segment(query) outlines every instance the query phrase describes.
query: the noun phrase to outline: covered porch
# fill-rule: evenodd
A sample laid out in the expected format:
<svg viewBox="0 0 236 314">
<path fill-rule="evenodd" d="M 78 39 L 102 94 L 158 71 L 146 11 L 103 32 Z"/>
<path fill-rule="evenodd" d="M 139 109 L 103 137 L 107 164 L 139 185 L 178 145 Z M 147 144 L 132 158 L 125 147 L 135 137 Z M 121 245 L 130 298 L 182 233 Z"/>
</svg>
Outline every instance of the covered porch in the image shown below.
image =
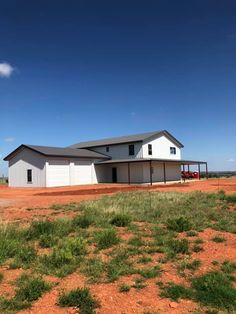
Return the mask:
<svg viewBox="0 0 236 314">
<path fill-rule="evenodd" d="M 208 167 L 207 162 L 203 161 L 183 160 L 178 160 L 146 158 L 139 159 L 111 160 L 104 161 L 95 163 L 95 166 L 98 178 L 100 178 L 99 182 L 108 183 L 126 183 L 130 184 L 145 183 L 151 184 L 161 182 L 166 183 L 170 181 L 180 181 L 182 177 L 182 171 L 190 171 L 190 166 L 197 166 L 198 172 L 198 179 L 201 180 L 202 166 L 204 166 L 204 172 L 207 179 L 208 177 Z"/>
</svg>

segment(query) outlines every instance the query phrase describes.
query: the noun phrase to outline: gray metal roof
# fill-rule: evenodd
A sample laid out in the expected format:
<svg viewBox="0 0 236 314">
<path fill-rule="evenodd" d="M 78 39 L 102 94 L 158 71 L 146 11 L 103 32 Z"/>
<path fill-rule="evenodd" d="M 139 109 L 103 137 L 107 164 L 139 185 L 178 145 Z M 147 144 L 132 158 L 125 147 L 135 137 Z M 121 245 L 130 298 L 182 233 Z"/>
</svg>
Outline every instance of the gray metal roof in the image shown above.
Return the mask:
<svg viewBox="0 0 236 314">
<path fill-rule="evenodd" d="M 183 147 L 183 144 L 181 143 L 173 136 L 167 131 L 166 130 L 162 130 L 160 131 L 156 131 L 145 133 L 132 135 L 117 137 L 108 138 L 100 140 L 81 142 L 68 146 L 71 148 L 89 148 L 103 146 L 118 144 L 134 142 L 138 142 L 143 141 L 153 136 L 159 136 L 164 135 L 172 141 L 179 147 Z"/>
<path fill-rule="evenodd" d="M 111 158 L 107 156 L 102 154 L 98 153 L 85 149 L 78 149 L 68 148 L 54 147 L 42 146 L 30 145 L 22 144 L 12 152 L 4 158 L 4 160 L 8 160 L 12 158 L 12 157 L 20 151 L 25 148 L 27 148 L 46 156 L 65 157 L 83 157 L 99 159 L 107 159 Z"/>
<path fill-rule="evenodd" d="M 184 165 L 182 164 L 189 165 L 205 164 L 208 163 L 204 161 L 186 160 L 181 160 L 167 159 L 149 158 L 131 158 L 129 159 L 122 159 L 116 160 L 112 159 L 112 160 L 101 161 L 94 163 L 97 165 L 116 164 L 122 163 L 126 163 L 145 162 L 150 162 L 150 161 L 162 163 L 166 163 L 179 164 Z"/>
</svg>

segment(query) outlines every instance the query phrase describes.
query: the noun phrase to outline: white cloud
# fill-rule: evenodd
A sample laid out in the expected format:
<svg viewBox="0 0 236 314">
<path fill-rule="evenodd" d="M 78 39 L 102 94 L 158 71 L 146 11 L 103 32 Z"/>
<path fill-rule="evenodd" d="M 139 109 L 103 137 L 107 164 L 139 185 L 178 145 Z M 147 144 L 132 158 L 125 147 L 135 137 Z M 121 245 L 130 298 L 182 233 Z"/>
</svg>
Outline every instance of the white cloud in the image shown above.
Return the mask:
<svg viewBox="0 0 236 314">
<path fill-rule="evenodd" d="M 8 137 L 3 140 L 6 142 L 12 142 L 16 139 L 12 137 Z"/>
<path fill-rule="evenodd" d="M 228 162 L 235 162 L 236 160 L 233 158 L 231 158 L 226 161 Z"/>
<path fill-rule="evenodd" d="M 6 78 L 10 77 L 12 73 L 14 70 L 14 69 L 10 64 L 6 63 L 0 63 L 0 77 L 6 77 Z"/>
</svg>

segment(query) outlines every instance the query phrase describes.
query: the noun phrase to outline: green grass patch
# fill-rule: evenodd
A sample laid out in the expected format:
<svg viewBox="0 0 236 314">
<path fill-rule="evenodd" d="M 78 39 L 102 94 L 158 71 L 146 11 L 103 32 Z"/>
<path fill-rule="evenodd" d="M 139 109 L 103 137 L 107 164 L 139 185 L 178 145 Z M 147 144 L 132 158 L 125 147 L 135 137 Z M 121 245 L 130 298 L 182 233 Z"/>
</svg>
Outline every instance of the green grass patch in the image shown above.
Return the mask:
<svg viewBox="0 0 236 314">
<path fill-rule="evenodd" d="M 124 227 L 129 225 L 131 221 L 131 217 L 127 214 L 123 213 L 119 213 L 115 214 L 111 219 L 110 222 L 111 224 L 116 226 L 119 227 Z"/>
<path fill-rule="evenodd" d="M 166 224 L 168 229 L 171 230 L 178 232 L 180 232 L 180 233 L 185 231 L 189 231 L 191 229 L 192 225 L 188 218 L 182 217 L 183 216 L 176 218 L 168 219 Z"/>
<path fill-rule="evenodd" d="M 139 258 L 137 262 L 137 263 L 142 264 L 146 264 L 152 261 L 152 258 L 148 256 L 144 256 L 140 258 Z"/>
<path fill-rule="evenodd" d="M 120 240 L 117 235 L 115 229 L 109 228 L 111 229 L 105 229 L 100 231 L 95 234 L 95 241 L 96 239 L 98 249 L 104 249 L 112 247 L 114 245 L 118 244 Z"/>
<path fill-rule="evenodd" d="M 85 214 L 83 215 L 79 215 L 73 218 L 72 222 L 73 226 L 79 227 L 85 229 L 89 227 L 89 226 L 93 224 L 94 220 L 92 216 L 91 215 L 87 215 Z"/>
<path fill-rule="evenodd" d="M 236 308 L 236 289 L 232 285 L 232 280 L 233 278 L 223 273 L 219 272 L 210 272 L 192 280 L 192 287 L 194 291 L 194 300 L 198 301 L 207 306 L 217 307 L 217 308 L 225 310 L 232 310 Z"/>
<path fill-rule="evenodd" d="M 53 248 L 52 254 L 48 255 L 44 255 L 39 258 L 39 270 L 46 274 L 51 274 L 56 275 L 60 277 L 63 277 L 73 272 L 77 268 L 84 257 L 86 250 L 86 241 L 82 238 L 78 237 L 76 238 L 66 238 L 60 242 L 58 246 Z"/>
<path fill-rule="evenodd" d="M 147 279 L 159 277 L 160 276 L 162 272 L 159 266 L 157 265 L 155 266 L 150 268 L 144 269 L 140 269 L 138 272 L 141 276 Z"/>
<path fill-rule="evenodd" d="M 122 284 L 121 286 L 120 284 L 119 291 L 120 292 L 129 292 L 131 288 L 131 286 L 126 284 Z"/>
<path fill-rule="evenodd" d="M 12 258 L 14 257 L 18 254 L 20 246 L 24 245 L 24 239 L 22 231 L 17 227 L 13 225 L 7 224 L 1 224 L 0 227 L 0 264 L 4 263 L 8 258 Z"/>
<path fill-rule="evenodd" d="M 230 274 L 236 271 L 236 263 L 234 262 L 228 261 L 230 260 L 225 260 L 222 264 L 221 269 L 224 273 L 229 274 Z"/>
<path fill-rule="evenodd" d="M 125 275 L 129 275 L 134 273 L 136 272 L 131 262 L 128 260 L 129 256 L 128 252 L 126 251 L 122 251 L 122 250 L 117 253 L 107 265 L 107 278 L 109 282 L 112 282 L 116 280 L 121 276 Z"/>
<path fill-rule="evenodd" d="M 186 234 L 188 237 L 193 237 L 198 235 L 198 232 L 193 230 L 189 230 L 191 231 L 187 231 Z"/>
<path fill-rule="evenodd" d="M 192 291 L 188 288 L 184 287 L 186 286 L 176 284 L 172 282 L 169 282 L 167 285 L 163 286 L 161 286 L 162 292 L 161 290 L 160 296 L 163 297 L 168 298 L 172 300 L 177 301 L 180 299 L 191 299 L 192 297 Z"/>
<path fill-rule="evenodd" d="M 194 244 L 192 248 L 192 251 L 196 253 L 200 252 L 204 250 L 202 246 L 197 244 Z"/>
<path fill-rule="evenodd" d="M 134 236 L 136 237 L 132 237 L 128 242 L 128 244 L 133 246 L 138 247 L 143 246 L 145 244 L 141 237 L 139 236 Z"/>
<path fill-rule="evenodd" d="M 89 289 L 87 288 L 77 288 L 77 289 L 66 292 L 61 293 L 58 300 L 58 305 L 62 307 L 76 307 L 79 309 L 79 313 L 82 314 L 91 314 L 95 313 L 95 309 L 99 307 L 100 306 L 100 302 L 92 296 Z"/>
<path fill-rule="evenodd" d="M 3 298 L 0 302 L 0 309 L 1 309 L 7 312 L 14 311 L 12 312 L 19 310 L 27 308 L 31 306 L 32 302 L 40 298 L 43 294 L 44 293 L 50 290 L 51 286 L 42 279 L 38 277 L 34 277 L 24 274 L 17 279 L 16 284 L 17 287 L 15 292 L 15 296 L 11 299 L 7 299 Z"/>
<path fill-rule="evenodd" d="M 220 236 L 216 236 L 211 239 L 213 242 L 220 243 L 226 242 L 226 239 L 224 237 Z"/>
<path fill-rule="evenodd" d="M 89 279 L 89 283 L 96 283 L 100 281 L 103 274 L 105 273 L 106 269 L 106 265 L 101 259 L 97 258 L 90 258 L 85 261 L 81 269 L 82 273 L 84 273 Z"/>
<path fill-rule="evenodd" d="M 177 240 L 179 239 L 175 240 L 173 240 L 169 241 L 168 245 L 172 252 L 176 253 L 177 254 L 188 254 L 189 252 L 189 241 L 186 239 Z"/>
</svg>

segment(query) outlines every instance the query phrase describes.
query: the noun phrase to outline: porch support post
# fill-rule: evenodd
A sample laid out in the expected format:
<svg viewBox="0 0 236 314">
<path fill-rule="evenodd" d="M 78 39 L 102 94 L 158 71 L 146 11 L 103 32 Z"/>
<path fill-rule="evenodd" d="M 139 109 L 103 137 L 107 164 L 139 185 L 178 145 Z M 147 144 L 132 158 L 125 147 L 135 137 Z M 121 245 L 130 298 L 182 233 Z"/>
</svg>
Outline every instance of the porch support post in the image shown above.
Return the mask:
<svg viewBox="0 0 236 314">
<path fill-rule="evenodd" d="M 209 176 L 208 175 L 208 166 L 207 162 L 205 163 L 206 169 L 206 178 L 207 180 Z"/>
<path fill-rule="evenodd" d="M 150 169 L 149 168 L 150 172 L 150 185 L 152 185 L 152 162 L 150 159 L 149 163 L 149 167 Z"/>
<path fill-rule="evenodd" d="M 188 173 L 190 171 L 189 164 L 188 165 Z"/>
<path fill-rule="evenodd" d="M 163 165 L 164 175 L 164 182 L 166 185 L 166 166 L 164 161 Z"/>
<path fill-rule="evenodd" d="M 201 172 L 200 167 L 200 163 L 198 163 L 198 169 L 199 177 L 199 181 L 201 178 Z"/>
<path fill-rule="evenodd" d="M 183 170 L 185 173 L 185 164 L 183 164 Z"/>
<path fill-rule="evenodd" d="M 130 163 L 128 161 L 128 183 L 130 186 Z"/>
</svg>

